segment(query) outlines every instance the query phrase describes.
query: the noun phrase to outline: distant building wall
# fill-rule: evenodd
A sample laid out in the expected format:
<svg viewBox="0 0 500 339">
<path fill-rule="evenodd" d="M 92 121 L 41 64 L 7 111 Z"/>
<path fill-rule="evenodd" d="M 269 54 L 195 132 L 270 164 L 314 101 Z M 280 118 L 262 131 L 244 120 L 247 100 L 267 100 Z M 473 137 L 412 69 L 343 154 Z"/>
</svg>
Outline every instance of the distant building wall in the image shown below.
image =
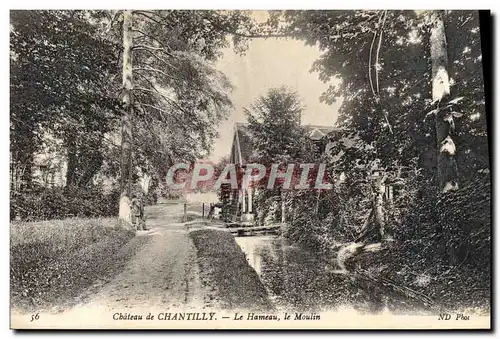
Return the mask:
<svg viewBox="0 0 500 339">
<path fill-rule="evenodd" d="M 52 153 L 43 153 L 35 155 L 34 164 L 32 172 L 34 182 L 45 187 L 64 187 L 66 184 L 67 162 L 64 156 Z"/>
</svg>

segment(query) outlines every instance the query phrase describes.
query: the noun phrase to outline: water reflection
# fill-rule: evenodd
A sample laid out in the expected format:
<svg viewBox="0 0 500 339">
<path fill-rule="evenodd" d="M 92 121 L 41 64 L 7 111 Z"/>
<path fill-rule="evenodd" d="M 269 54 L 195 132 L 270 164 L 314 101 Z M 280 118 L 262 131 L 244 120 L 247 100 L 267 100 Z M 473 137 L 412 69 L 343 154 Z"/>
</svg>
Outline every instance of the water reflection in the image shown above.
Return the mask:
<svg viewBox="0 0 500 339">
<path fill-rule="evenodd" d="M 262 257 L 260 253 L 261 249 L 267 247 L 272 248 L 272 241 L 276 238 L 273 236 L 243 236 L 235 238 L 237 243 L 245 254 L 250 265 L 251 265 L 260 277 L 261 275 L 261 265 Z"/>
<path fill-rule="evenodd" d="M 284 239 L 274 236 L 250 236 L 246 237 L 237 237 L 236 241 L 246 255 L 249 263 L 257 272 L 278 309 L 316 312 L 350 306 L 361 312 L 376 313 L 386 310 L 397 310 L 414 313 L 417 307 L 410 301 L 388 289 L 383 284 L 379 284 L 369 279 L 347 275 L 331 273 L 337 268 L 332 266 L 329 262 L 311 252 L 297 246 L 292 246 Z"/>
</svg>

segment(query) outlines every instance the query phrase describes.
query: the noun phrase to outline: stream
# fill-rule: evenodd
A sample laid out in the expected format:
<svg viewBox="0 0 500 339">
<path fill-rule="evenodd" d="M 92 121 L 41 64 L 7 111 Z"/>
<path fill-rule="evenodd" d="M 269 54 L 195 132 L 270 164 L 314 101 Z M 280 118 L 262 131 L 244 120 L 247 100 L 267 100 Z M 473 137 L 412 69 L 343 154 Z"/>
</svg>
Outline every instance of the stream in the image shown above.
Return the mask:
<svg viewBox="0 0 500 339">
<path fill-rule="evenodd" d="M 348 274 L 336 274 L 332 272 L 338 268 L 328 264 L 326 260 L 305 249 L 292 245 L 282 238 L 277 236 L 261 235 L 263 236 L 243 236 L 235 238 L 237 243 L 246 255 L 249 265 L 253 267 L 259 276 L 276 308 L 280 310 L 318 312 L 343 308 L 352 308 L 359 312 L 370 314 L 389 311 L 394 314 L 421 314 L 426 309 L 415 306 L 413 302 L 400 294 L 396 294 L 380 284 L 362 279 L 357 279 Z"/>
</svg>

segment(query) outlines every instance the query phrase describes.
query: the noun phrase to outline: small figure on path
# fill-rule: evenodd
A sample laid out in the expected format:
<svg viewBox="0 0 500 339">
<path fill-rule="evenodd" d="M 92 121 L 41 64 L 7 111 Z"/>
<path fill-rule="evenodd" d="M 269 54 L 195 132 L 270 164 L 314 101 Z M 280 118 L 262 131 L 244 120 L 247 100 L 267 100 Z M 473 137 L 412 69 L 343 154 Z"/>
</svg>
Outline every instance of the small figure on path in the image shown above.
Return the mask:
<svg viewBox="0 0 500 339">
<path fill-rule="evenodd" d="M 133 193 L 132 198 L 130 205 L 131 209 L 132 224 L 135 225 L 137 230 L 146 230 L 145 220 L 144 215 L 144 205 L 141 198 L 134 194 Z"/>
<path fill-rule="evenodd" d="M 221 203 L 211 203 L 209 212 L 207 216 L 207 219 L 212 220 L 217 216 L 219 219 L 220 217 L 220 212 L 223 206 L 223 204 Z"/>
</svg>

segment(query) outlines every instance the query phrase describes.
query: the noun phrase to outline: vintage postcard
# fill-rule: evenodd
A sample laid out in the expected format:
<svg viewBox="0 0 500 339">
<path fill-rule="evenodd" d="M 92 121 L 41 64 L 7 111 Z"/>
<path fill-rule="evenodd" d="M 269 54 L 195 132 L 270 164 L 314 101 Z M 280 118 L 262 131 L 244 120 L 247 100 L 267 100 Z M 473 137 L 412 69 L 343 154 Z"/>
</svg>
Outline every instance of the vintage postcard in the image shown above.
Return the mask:
<svg viewBox="0 0 500 339">
<path fill-rule="evenodd" d="M 491 181 L 488 130 L 489 89 L 485 85 L 490 13 L 470 10 L 139 10 L 10 10 L 10 328 L 14 329 L 491 329 Z"/>
</svg>

